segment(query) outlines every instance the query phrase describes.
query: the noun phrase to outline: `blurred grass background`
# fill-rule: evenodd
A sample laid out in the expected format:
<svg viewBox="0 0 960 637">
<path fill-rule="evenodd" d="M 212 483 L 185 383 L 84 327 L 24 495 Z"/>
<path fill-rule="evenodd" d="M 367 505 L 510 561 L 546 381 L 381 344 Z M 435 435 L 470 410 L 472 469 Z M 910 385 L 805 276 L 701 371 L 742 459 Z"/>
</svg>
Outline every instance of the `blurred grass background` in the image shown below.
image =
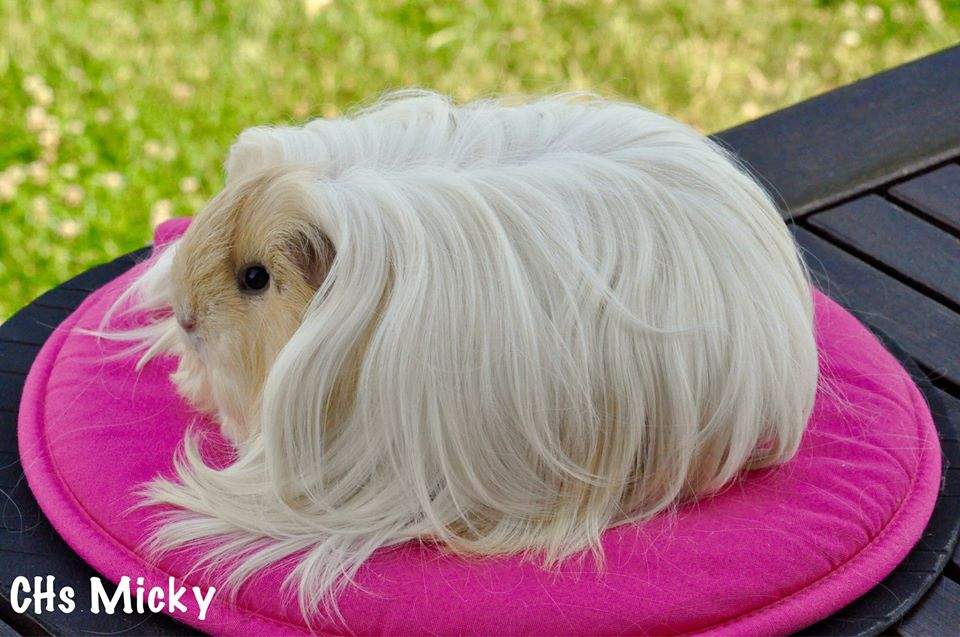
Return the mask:
<svg viewBox="0 0 960 637">
<path fill-rule="evenodd" d="M 234 135 L 251 124 L 299 122 L 317 116 L 334 117 L 357 102 L 369 102 L 388 89 L 413 86 L 430 87 L 464 99 L 501 93 L 544 93 L 577 88 L 628 99 L 679 118 L 709 133 L 956 43 L 960 29 L 960 2 L 953 0 L 829 1 L 799 0 L 585 0 L 443 1 L 302 0 L 297 2 L 134 2 L 95 0 L 0 0 L 0 322 L 42 291 L 95 264 L 143 245 L 157 222 L 194 211 L 221 186 L 221 161 Z"/>
</svg>

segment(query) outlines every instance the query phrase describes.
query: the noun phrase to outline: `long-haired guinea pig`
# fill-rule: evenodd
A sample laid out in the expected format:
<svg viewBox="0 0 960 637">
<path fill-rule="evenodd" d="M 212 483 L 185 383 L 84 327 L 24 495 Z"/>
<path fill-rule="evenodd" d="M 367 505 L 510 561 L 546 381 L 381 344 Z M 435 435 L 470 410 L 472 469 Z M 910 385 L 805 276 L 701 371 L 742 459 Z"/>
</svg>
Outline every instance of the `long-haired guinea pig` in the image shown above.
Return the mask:
<svg viewBox="0 0 960 637">
<path fill-rule="evenodd" d="M 205 465 L 192 436 L 187 437 L 177 480 L 151 482 L 148 501 L 175 506 L 151 542 L 160 551 L 202 542 L 212 563 L 229 563 L 232 585 L 274 561 L 293 556 L 299 566 L 291 573 L 307 615 L 334 595 L 373 550 L 415 538 L 428 539 L 451 551 L 484 555 L 524 551 L 549 563 L 599 545 L 600 534 L 613 525 L 646 519 L 676 503 L 712 492 L 746 469 L 786 462 L 798 447 L 815 396 L 818 369 L 808 280 L 791 237 L 768 196 L 725 152 L 686 126 L 632 105 L 566 95 L 513 105 L 489 100 L 458 106 L 436 94 L 403 92 L 351 117 L 243 132 L 229 154 L 225 187 L 130 289 L 124 307 L 152 311 L 154 323 L 114 337 L 140 341 L 144 363 L 160 352 L 181 358 L 173 380 L 186 400 L 215 416 L 237 448 L 237 462 L 223 469 Z"/>
</svg>

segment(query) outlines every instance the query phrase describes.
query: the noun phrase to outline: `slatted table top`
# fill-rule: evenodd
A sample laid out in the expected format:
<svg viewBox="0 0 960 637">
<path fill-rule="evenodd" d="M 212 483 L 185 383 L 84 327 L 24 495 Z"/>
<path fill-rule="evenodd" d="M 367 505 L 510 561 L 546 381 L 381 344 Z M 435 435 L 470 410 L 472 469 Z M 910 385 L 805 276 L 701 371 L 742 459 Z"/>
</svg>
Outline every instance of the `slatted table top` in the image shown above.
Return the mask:
<svg viewBox="0 0 960 637">
<path fill-rule="evenodd" d="M 960 634 L 960 557 L 954 553 L 960 526 L 960 446 L 955 424 L 960 422 L 960 46 L 813 99 L 715 136 L 738 155 L 781 200 L 785 218 L 803 250 L 816 284 L 879 331 L 914 374 L 933 407 L 946 460 L 940 498 L 926 533 L 906 561 L 877 588 L 834 616 L 807 630 L 812 634 L 875 634 L 883 630 L 903 635 Z M 181 634 L 193 631 L 161 615 L 91 615 L 84 594 L 88 578 L 96 574 L 63 543 L 40 512 L 25 483 L 16 445 L 16 419 L 25 373 L 48 335 L 91 291 L 123 272 L 147 253 L 142 250 L 91 270 L 46 293 L 0 327 L 0 550 L 0 634 Z M 53 574 L 60 583 L 74 582 L 78 597 L 74 613 L 14 614 L 7 596 L 16 575 Z"/>
</svg>

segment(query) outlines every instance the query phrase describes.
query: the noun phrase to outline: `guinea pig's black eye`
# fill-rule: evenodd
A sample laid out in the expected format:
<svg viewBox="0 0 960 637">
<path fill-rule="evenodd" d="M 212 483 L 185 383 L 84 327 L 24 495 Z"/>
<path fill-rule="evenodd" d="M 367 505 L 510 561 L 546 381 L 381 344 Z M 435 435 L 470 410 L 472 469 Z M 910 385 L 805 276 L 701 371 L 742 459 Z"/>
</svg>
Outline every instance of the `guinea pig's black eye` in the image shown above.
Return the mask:
<svg viewBox="0 0 960 637">
<path fill-rule="evenodd" d="M 270 276 L 267 270 L 264 266 L 257 264 L 247 266 L 240 274 L 239 283 L 241 290 L 248 292 L 258 292 L 264 290 L 268 285 L 270 280 Z"/>
</svg>

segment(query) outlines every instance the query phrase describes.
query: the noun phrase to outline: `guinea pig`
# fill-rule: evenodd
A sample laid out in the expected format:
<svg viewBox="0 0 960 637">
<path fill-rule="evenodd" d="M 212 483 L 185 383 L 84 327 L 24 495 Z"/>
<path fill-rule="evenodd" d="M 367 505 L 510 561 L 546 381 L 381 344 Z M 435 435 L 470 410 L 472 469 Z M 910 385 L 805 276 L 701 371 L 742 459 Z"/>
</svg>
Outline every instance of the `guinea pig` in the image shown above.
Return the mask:
<svg viewBox="0 0 960 637">
<path fill-rule="evenodd" d="M 255 128 L 243 132 L 229 153 L 225 187 L 131 287 L 124 301 L 156 318 L 118 337 L 140 342 L 144 364 L 161 352 L 181 359 L 172 380 L 188 402 L 214 415 L 237 448 L 237 462 L 223 469 L 205 465 L 193 436 L 187 437 L 176 480 L 156 480 L 146 489 L 149 503 L 172 505 L 150 545 L 158 552 L 201 543 L 211 564 L 229 564 L 232 584 L 279 560 L 292 557 L 298 563 L 290 576 L 306 616 L 331 599 L 374 550 L 413 539 L 428 540 L 450 551 L 478 555 L 526 552 L 549 564 L 585 550 L 599 551 L 601 533 L 612 526 L 645 520 L 682 502 L 714 492 L 745 470 L 784 463 L 796 452 L 812 407 L 819 377 L 809 282 L 795 244 L 769 196 L 726 152 L 687 126 L 636 106 L 581 96 L 560 96 L 514 104 L 486 100 L 458 106 L 439 94 L 399 93 L 351 116 L 297 127 Z"/>
</svg>

